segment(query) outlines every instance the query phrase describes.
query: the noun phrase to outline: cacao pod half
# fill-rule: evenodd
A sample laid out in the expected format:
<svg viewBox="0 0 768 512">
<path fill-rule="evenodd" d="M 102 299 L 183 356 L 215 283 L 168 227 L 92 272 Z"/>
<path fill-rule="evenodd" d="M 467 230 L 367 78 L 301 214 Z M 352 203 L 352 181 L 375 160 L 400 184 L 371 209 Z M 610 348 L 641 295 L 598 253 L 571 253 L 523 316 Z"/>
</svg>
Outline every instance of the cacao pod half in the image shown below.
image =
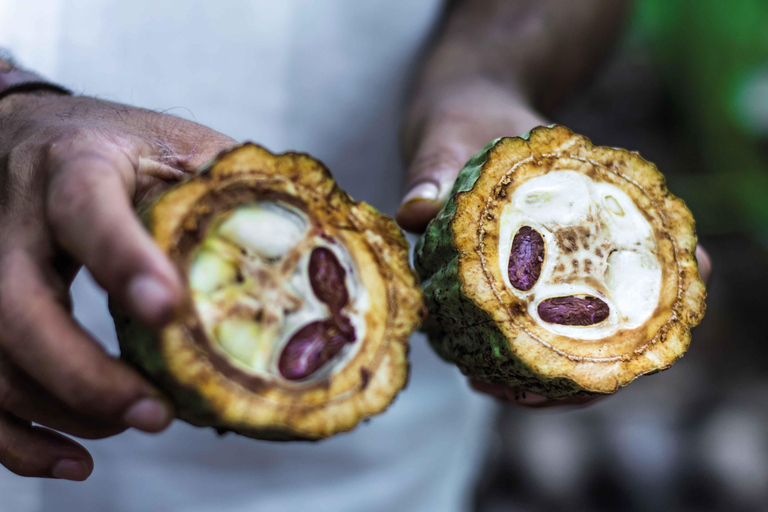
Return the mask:
<svg viewBox="0 0 768 512">
<path fill-rule="evenodd" d="M 192 178 L 163 193 L 141 215 L 156 242 L 177 267 L 186 285 L 187 296 L 174 321 L 157 333 L 112 307 L 123 358 L 132 363 L 173 399 L 178 417 L 191 423 L 262 439 L 318 439 L 351 429 L 363 419 L 383 411 L 405 385 L 408 376 L 407 341 L 424 312 L 421 292 L 408 262 L 408 244 L 394 222 L 365 203 L 356 203 L 336 185 L 328 169 L 308 155 L 292 153 L 275 155 L 250 142 L 226 152 Z"/>
<path fill-rule="evenodd" d="M 487 382 L 504 384 L 552 398 L 613 392 L 641 375 L 665 369 L 685 353 L 690 341 L 690 329 L 699 323 L 705 311 L 705 288 L 697 272 L 695 223 L 686 205 L 667 190 L 663 176 L 638 154 L 620 149 L 594 146 L 588 139 L 560 126 L 538 127 L 524 137 L 502 138 L 491 143 L 467 163 L 457 179 L 450 198 L 417 244 L 415 263 L 422 282 L 429 315 L 423 327 L 439 355 L 458 366 L 465 374 Z"/>
</svg>

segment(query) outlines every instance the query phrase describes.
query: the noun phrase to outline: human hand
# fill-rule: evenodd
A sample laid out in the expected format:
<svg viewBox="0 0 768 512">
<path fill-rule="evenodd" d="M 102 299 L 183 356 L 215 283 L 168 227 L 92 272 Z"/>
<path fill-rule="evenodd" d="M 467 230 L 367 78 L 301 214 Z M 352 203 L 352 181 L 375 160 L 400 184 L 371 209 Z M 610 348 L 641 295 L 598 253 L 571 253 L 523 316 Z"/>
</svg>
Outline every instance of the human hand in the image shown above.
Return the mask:
<svg viewBox="0 0 768 512">
<path fill-rule="evenodd" d="M 145 231 L 134 212 L 134 205 L 197 169 L 236 141 L 201 125 L 172 116 L 86 97 L 63 96 L 51 93 L 12 94 L 0 101 L 0 346 L 0 463 L 18 475 L 85 480 L 94 468 L 91 456 L 81 445 L 54 431 L 89 439 L 108 437 L 131 427 L 148 432 L 164 430 L 173 418 L 172 408 L 152 386 L 127 365 L 109 356 L 72 318 L 69 286 L 80 267 L 84 264 L 115 301 L 145 323 L 158 327 L 169 321 L 182 295 L 181 281 L 174 268 Z"/>
<path fill-rule="evenodd" d="M 538 125 L 549 124 L 532 108 L 516 96 L 494 88 L 486 83 L 482 85 L 442 90 L 438 97 L 420 98 L 407 114 L 403 132 L 403 145 L 408 168 L 404 198 L 397 214 L 397 221 L 403 229 L 421 233 L 447 200 L 456 177 L 466 161 L 493 139 L 503 136 L 522 135 Z M 551 399 L 499 384 L 493 384 L 470 378 L 470 386 L 477 391 L 493 396 L 503 401 L 536 408 L 571 405 L 584 405 L 597 400 L 597 396 Z M 696 253 L 701 277 L 707 283 L 711 269 L 711 260 L 700 245 Z"/>
</svg>

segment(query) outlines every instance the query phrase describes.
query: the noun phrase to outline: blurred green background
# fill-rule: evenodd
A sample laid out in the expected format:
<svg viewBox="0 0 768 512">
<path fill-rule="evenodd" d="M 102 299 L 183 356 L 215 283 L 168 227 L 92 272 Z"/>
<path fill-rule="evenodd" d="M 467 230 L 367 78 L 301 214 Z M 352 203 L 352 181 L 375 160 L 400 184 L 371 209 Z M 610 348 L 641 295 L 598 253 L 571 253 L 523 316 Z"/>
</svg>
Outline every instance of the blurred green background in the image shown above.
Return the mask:
<svg viewBox="0 0 768 512">
<path fill-rule="evenodd" d="M 768 244 L 768 77 L 768 3 L 764 0 L 640 0 L 631 32 L 638 44 L 646 43 L 661 84 L 670 99 L 679 123 L 677 135 L 685 153 L 691 157 L 686 166 L 678 166 L 670 177 L 671 186 L 684 193 L 697 219 L 701 231 L 707 233 L 741 230 L 755 234 L 763 244 Z"/>
</svg>

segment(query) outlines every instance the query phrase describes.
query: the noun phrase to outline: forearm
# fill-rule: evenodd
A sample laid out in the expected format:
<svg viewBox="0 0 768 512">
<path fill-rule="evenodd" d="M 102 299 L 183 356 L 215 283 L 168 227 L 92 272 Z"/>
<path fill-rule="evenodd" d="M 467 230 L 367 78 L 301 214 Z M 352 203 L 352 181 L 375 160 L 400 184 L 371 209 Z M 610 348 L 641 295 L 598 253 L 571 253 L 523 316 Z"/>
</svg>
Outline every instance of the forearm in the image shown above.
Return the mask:
<svg viewBox="0 0 768 512">
<path fill-rule="evenodd" d="M 449 7 L 443 24 L 416 77 L 415 86 L 406 109 L 401 133 L 403 154 L 408 170 L 405 195 L 396 219 L 406 230 L 421 231 L 447 198 L 457 174 L 468 158 L 496 137 L 520 135 L 538 125 L 548 123 L 543 115 L 553 103 L 584 79 L 608 51 L 621 29 L 630 0 L 455 0 Z"/>
<path fill-rule="evenodd" d="M 630 0 L 458 0 L 449 7 L 443 27 L 438 34 L 416 80 L 410 116 L 414 122 L 430 111 L 451 109 L 448 98 L 458 93 L 469 96 L 468 90 L 476 90 L 478 96 L 493 96 L 493 102 L 523 103 L 545 111 L 587 77 L 610 49 L 621 30 L 630 4 Z"/>
</svg>

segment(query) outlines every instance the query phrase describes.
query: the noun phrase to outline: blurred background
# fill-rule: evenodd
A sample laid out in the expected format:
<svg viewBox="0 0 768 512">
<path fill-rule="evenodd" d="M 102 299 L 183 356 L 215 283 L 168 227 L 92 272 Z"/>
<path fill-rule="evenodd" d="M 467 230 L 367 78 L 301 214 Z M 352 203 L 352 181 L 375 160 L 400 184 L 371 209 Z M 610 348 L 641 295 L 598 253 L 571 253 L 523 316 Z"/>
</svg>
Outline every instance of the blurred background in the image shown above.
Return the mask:
<svg viewBox="0 0 768 512">
<path fill-rule="evenodd" d="M 719 0 L 638 0 L 622 43 L 590 83 L 549 118 L 591 138 L 597 144 L 635 149 L 665 172 L 671 192 L 684 198 L 695 215 L 700 240 L 712 257 L 714 269 L 708 288 L 707 314 L 695 332 L 689 353 L 669 370 L 640 380 L 611 397 L 579 410 L 528 410 L 506 406 L 498 419 L 496 446 L 476 497 L 478 512 L 543 511 L 768 511 L 768 334 L 764 326 L 768 284 L 768 2 L 757 0 L 726 2 Z"/>
</svg>

